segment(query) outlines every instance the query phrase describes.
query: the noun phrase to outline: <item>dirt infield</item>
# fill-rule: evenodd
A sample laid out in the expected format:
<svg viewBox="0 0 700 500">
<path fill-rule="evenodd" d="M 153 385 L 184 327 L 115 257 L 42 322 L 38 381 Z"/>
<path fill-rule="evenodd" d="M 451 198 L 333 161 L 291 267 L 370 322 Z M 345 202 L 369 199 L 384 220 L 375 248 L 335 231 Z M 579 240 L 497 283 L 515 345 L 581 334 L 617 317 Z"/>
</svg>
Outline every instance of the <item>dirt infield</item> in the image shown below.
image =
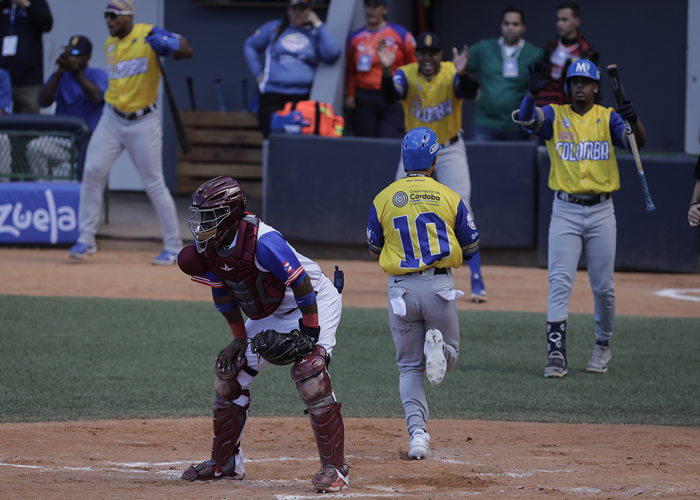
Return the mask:
<svg viewBox="0 0 700 500">
<path fill-rule="evenodd" d="M 452 499 L 485 494 L 493 498 L 653 498 L 700 498 L 700 429 L 650 426 L 559 424 L 441 420 L 429 421 L 432 456 L 424 461 L 402 461 L 398 451 L 408 445 L 403 419 L 346 419 L 346 454 L 351 470 L 351 487 L 336 498 Z M 105 498 L 262 499 L 291 500 L 319 497 L 311 491 L 310 478 L 319 466 L 307 419 L 299 418 L 264 418 L 251 415 L 243 442 L 247 473 L 245 481 L 227 481 L 211 484 L 191 484 L 177 480 L 188 464 L 208 458 L 206 450 L 211 441 L 211 418 L 0 425 L 0 499 L 30 498 L 83 499 Z M 0 293 L 45 296 L 89 296 L 175 300 L 211 300 L 207 288 L 192 284 L 174 267 L 151 267 L 149 252 L 100 252 L 81 264 L 68 263 L 65 250 L 0 249 Z M 617 313 L 621 315 L 700 317 L 700 276 L 692 275 L 617 273 L 616 278 Z M 489 303 L 476 305 L 460 299 L 459 309 L 546 311 L 547 270 L 486 266 L 483 271 L 489 293 Z M 374 262 L 320 261 L 327 274 L 338 264 L 346 273 L 345 306 L 386 307 L 386 278 Z M 573 294 L 571 312 L 592 313 L 593 301 L 586 274 L 579 273 Z M 456 272 L 457 287 L 469 292 L 468 270 Z M 676 299 L 655 295 L 663 290 Z"/>
</svg>

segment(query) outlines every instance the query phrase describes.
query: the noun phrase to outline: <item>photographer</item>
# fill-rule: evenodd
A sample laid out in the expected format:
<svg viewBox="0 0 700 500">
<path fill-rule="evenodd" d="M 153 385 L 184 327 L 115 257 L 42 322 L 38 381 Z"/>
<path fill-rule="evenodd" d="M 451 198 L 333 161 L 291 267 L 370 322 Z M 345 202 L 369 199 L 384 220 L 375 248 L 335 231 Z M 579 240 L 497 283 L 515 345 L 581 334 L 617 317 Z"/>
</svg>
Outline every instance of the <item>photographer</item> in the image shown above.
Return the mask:
<svg viewBox="0 0 700 500">
<path fill-rule="evenodd" d="M 87 37 L 75 35 L 71 37 L 69 43 L 56 61 L 57 69 L 49 78 L 39 93 L 38 102 L 41 107 L 47 107 L 56 102 L 56 115 L 73 116 L 83 119 L 93 131 L 101 117 L 104 102 L 103 97 L 108 85 L 108 76 L 103 70 L 88 67 L 93 45 Z M 70 139 L 44 136 L 30 141 L 27 147 L 27 155 L 33 174 L 49 174 L 57 166 L 70 161 Z M 82 162 L 78 162 L 79 166 L 78 179 L 82 178 Z"/>
</svg>

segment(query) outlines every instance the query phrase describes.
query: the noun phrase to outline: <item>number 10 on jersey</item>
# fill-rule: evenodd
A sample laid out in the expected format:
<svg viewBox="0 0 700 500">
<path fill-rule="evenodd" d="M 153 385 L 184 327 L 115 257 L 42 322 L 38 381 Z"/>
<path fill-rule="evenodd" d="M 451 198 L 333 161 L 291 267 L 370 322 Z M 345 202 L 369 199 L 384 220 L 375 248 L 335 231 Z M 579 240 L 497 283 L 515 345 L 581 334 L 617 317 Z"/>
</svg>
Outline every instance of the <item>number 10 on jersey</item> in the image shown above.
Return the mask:
<svg viewBox="0 0 700 500">
<path fill-rule="evenodd" d="M 403 269 L 420 269 L 421 263 L 428 267 L 451 254 L 451 250 L 446 223 L 433 212 L 421 212 L 414 218 L 413 224 L 417 241 L 414 241 L 414 236 L 411 232 L 409 219 L 407 215 L 398 216 L 393 218 L 393 227 L 399 234 L 404 254 L 404 258 L 399 265 Z M 416 257 L 415 247 L 419 249 L 420 258 Z M 434 254 L 433 249 L 438 249 Z"/>
</svg>

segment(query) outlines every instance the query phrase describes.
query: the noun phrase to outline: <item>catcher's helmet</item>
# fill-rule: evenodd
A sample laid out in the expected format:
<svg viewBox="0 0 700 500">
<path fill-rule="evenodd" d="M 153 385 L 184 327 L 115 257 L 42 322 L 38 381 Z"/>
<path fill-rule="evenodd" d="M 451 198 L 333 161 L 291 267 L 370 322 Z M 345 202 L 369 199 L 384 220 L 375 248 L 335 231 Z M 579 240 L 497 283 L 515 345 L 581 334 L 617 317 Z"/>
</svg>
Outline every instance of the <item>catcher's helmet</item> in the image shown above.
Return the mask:
<svg viewBox="0 0 700 500">
<path fill-rule="evenodd" d="M 430 129 L 426 127 L 419 127 L 413 129 L 406 134 L 403 140 L 401 148 L 404 170 L 427 170 L 432 164 L 435 156 L 442 147 L 439 143 L 437 135 Z"/>
<path fill-rule="evenodd" d="M 565 94 L 568 95 L 568 87 L 567 83 L 569 79 L 578 76 L 589 78 L 599 83 L 600 81 L 600 71 L 594 63 L 588 60 L 582 59 L 572 61 L 567 71 L 564 87 L 565 87 Z"/>
<path fill-rule="evenodd" d="M 246 198 L 238 182 L 230 177 L 223 177 L 219 176 L 206 182 L 197 189 L 193 195 L 190 209 L 194 214 L 189 220 L 190 229 L 194 237 L 197 250 L 201 253 L 205 251 L 211 241 L 211 249 L 220 245 L 226 236 L 235 225 L 244 215 L 246 203 Z"/>
</svg>

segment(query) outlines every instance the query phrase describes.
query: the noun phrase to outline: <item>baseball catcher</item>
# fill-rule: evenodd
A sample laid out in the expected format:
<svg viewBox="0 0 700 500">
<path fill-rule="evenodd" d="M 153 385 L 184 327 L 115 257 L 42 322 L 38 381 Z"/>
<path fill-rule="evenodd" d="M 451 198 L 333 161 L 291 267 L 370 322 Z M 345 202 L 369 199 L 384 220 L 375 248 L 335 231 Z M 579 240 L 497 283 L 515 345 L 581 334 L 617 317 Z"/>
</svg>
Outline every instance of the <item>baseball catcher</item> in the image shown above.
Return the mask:
<svg viewBox="0 0 700 500">
<path fill-rule="evenodd" d="M 183 249 L 178 256 L 178 266 L 195 282 L 211 287 L 215 307 L 226 318 L 234 338 L 217 356 L 215 366 L 214 434 L 211 458 L 188 468 L 181 477 L 186 481 L 241 480 L 245 475 L 241 438 L 249 412 L 251 398 L 250 389 L 254 377 L 270 363 L 278 365 L 292 364 L 291 376 L 307 409 L 320 456 L 321 470 L 311 479 L 315 492 L 337 492 L 348 487 L 348 467 L 344 458 L 344 424 L 327 369 L 336 339 L 335 335 L 341 317 L 342 296 L 316 263 L 296 252 L 280 233 L 245 211 L 246 198 L 238 182 L 229 177 L 218 177 L 201 185 L 192 196 L 190 227 L 196 243 Z M 243 312 L 249 320 L 244 323 Z"/>
</svg>

